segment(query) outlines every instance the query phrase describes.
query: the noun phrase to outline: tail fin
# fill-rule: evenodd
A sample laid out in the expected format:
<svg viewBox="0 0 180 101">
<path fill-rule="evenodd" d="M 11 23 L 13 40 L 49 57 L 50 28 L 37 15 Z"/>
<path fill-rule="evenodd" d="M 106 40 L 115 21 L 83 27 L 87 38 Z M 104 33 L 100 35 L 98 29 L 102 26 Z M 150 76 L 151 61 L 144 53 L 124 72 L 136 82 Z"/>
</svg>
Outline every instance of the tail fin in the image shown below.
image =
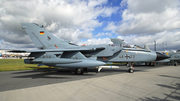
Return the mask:
<svg viewBox="0 0 180 101">
<path fill-rule="evenodd" d="M 125 44 L 124 40 L 122 40 L 118 38 L 111 38 L 111 40 L 114 44 L 116 46 L 120 46 L 118 45 L 122 46 L 122 44 Z"/>
<path fill-rule="evenodd" d="M 145 45 L 144 48 L 145 49 L 149 50 L 150 51 L 151 51 L 148 46 L 149 45 Z"/>
<path fill-rule="evenodd" d="M 40 26 L 34 23 L 22 23 L 20 24 L 24 27 L 21 28 L 25 29 L 26 32 L 29 36 L 35 45 L 38 49 L 51 49 L 58 48 L 58 46 L 62 46 L 60 47 L 63 48 L 63 45 L 65 48 L 65 45 L 62 44 L 67 44 L 69 45 L 67 41 L 64 41 L 59 39 L 53 35 L 48 32 L 48 31 L 43 28 L 43 26 Z"/>
</svg>

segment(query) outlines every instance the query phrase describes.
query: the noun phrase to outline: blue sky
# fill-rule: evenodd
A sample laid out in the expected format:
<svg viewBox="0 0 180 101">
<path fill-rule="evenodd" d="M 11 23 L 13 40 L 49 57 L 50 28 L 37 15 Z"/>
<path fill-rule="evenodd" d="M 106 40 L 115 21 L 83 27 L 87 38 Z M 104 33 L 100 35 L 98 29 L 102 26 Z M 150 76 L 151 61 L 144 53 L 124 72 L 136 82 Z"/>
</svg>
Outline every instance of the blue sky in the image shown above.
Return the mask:
<svg viewBox="0 0 180 101">
<path fill-rule="evenodd" d="M 144 46 L 146 43 L 153 51 L 153 43 L 155 39 L 157 43 L 157 49 L 162 51 L 162 43 L 166 43 L 168 47 L 168 50 L 174 50 L 179 49 L 180 37 L 180 1 L 178 0 L 159 0 L 61 0 L 59 1 L 55 0 L 45 1 L 41 0 L 35 1 L 34 0 L 30 1 L 13 0 L 13 1 L 2 0 L 0 3 L 0 42 L 3 41 L 3 45 L 1 42 L 0 44 L 0 48 L 4 47 L 11 48 L 35 48 L 34 44 L 21 27 L 20 23 L 37 23 L 40 25 L 44 25 L 47 30 L 59 38 L 65 40 L 69 40 L 80 45 L 83 44 L 89 45 L 96 44 L 107 44 L 111 43 L 110 38 L 117 38 L 124 39 L 128 44 Z"/>
<path fill-rule="evenodd" d="M 100 33 L 110 33 L 113 35 L 110 37 L 117 37 L 117 35 L 116 34 L 111 32 L 111 31 L 104 30 L 104 28 L 106 28 L 108 24 L 108 23 L 113 22 L 117 23 L 116 24 L 120 21 L 122 20 L 121 14 L 124 9 L 128 7 L 127 6 L 123 7 L 120 7 L 121 1 L 123 0 L 108 0 L 108 3 L 104 5 L 106 6 L 115 7 L 119 7 L 116 13 L 113 13 L 110 17 L 106 17 L 98 16 L 97 19 L 99 22 L 103 22 L 102 26 L 98 27 L 94 29 L 93 34 L 95 36 Z M 103 36 L 100 38 L 104 38 L 108 36 Z"/>
</svg>

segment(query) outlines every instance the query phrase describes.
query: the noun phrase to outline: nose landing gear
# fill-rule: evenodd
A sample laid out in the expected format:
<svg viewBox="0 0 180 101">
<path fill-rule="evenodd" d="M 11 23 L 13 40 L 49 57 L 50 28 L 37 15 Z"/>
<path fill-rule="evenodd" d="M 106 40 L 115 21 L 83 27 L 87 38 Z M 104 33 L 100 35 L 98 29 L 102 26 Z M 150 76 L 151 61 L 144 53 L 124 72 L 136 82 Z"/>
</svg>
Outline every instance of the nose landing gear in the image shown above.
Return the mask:
<svg viewBox="0 0 180 101">
<path fill-rule="evenodd" d="M 129 70 L 129 73 L 133 73 L 134 71 L 133 63 L 128 63 L 130 68 L 129 68 L 128 72 Z"/>
</svg>

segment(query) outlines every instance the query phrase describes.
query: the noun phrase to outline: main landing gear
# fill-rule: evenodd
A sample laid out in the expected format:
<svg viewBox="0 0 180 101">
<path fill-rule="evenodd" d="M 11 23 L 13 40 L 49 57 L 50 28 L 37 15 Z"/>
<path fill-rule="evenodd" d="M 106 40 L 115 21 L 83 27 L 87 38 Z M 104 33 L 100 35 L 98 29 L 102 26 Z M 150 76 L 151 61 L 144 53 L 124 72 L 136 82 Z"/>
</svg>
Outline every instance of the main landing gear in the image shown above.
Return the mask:
<svg viewBox="0 0 180 101">
<path fill-rule="evenodd" d="M 170 61 L 171 65 L 177 66 L 178 64 L 178 62 L 174 60 L 172 60 Z"/>
<path fill-rule="evenodd" d="M 83 69 L 82 68 L 78 68 L 75 70 L 75 74 L 79 74 L 83 75 L 84 73 Z"/>
<path fill-rule="evenodd" d="M 79 75 L 83 75 L 85 71 L 86 72 L 87 72 L 87 68 L 76 68 L 75 72 L 74 73 Z"/>
<path fill-rule="evenodd" d="M 133 63 L 128 63 L 129 67 L 130 67 L 128 71 L 130 72 L 128 73 L 133 73 L 134 71 Z"/>
</svg>

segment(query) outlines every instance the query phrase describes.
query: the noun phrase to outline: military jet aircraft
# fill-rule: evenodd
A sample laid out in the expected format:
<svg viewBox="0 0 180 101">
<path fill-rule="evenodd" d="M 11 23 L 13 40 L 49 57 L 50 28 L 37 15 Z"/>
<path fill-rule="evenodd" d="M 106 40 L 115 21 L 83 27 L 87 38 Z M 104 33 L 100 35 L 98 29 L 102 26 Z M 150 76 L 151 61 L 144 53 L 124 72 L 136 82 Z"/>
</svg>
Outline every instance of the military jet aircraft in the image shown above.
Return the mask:
<svg viewBox="0 0 180 101">
<path fill-rule="evenodd" d="M 168 63 L 169 62 L 171 64 L 175 66 L 177 66 L 178 62 L 180 59 L 180 53 L 177 49 L 177 51 L 156 51 L 160 54 L 162 54 L 168 56 L 166 57 L 170 57 L 166 59 L 162 59 L 157 61 L 146 62 L 145 65 L 154 65 L 156 63 Z M 148 46 L 146 45 L 145 44 L 144 49 L 150 50 Z"/>
<path fill-rule="evenodd" d="M 169 61 L 172 65 L 177 66 L 178 62 L 179 60 L 180 62 L 180 52 L 176 51 L 162 51 L 164 52 L 160 52 L 163 54 L 170 57 L 170 58 L 167 59 L 169 60 L 168 63 Z M 165 58 L 165 60 L 166 60 L 166 59 Z"/>
<path fill-rule="evenodd" d="M 166 55 L 167 57 L 169 57 L 169 58 L 161 59 L 158 59 L 154 61 L 144 62 L 138 62 L 134 65 L 147 65 L 152 66 L 153 64 L 153 67 L 155 63 L 163 63 L 170 62 L 170 60 L 169 60 L 170 57 L 168 56 Z M 135 48 L 138 49 L 147 49 L 145 50 L 151 51 L 148 46 L 149 45 L 144 45 L 144 48 L 137 45 L 135 45 Z M 156 53 L 160 55 L 162 55 L 163 54 L 164 56 L 165 54 L 161 53 L 163 52 L 157 51 Z"/>
<path fill-rule="evenodd" d="M 87 69 L 87 68 L 91 68 L 99 66 L 106 64 L 105 63 L 101 61 L 91 59 L 87 59 L 81 52 L 82 51 L 88 51 L 103 50 L 100 48 L 91 48 L 78 46 L 71 43 L 67 41 L 61 40 L 56 37 L 48 32 L 43 27 L 33 23 L 22 23 L 23 28 L 32 40 L 33 41 L 35 45 L 39 50 L 12 50 L 8 52 L 15 52 L 19 53 L 26 52 L 30 53 L 29 58 L 24 60 L 24 63 L 29 64 L 39 64 L 38 66 L 44 65 L 56 67 L 66 68 L 70 68 L 75 69 L 75 73 L 79 74 L 83 74 L 83 71 Z"/>
<path fill-rule="evenodd" d="M 157 61 L 158 61 L 169 58 L 169 57 L 162 54 L 158 52 L 153 51 L 145 49 L 142 49 L 132 48 L 128 46 L 123 46 L 124 43 L 123 40 L 116 38 L 111 38 L 111 41 L 115 44 L 113 45 L 108 45 L 104 46 L 98 45 L 96 47 L 104 47 L 104 50 L 90 51 L 84 51 L 82 52 L 86 57 L 91 56 L 93 55 L 97 57 L 97 60 L 102 61 L 108 63 L 124 63 L 124 62 L 128 63 L 129 67 L 130 67 L 129 70 L 130 73 L 133 73 L 134 71 L 133 63 L 140 62 Z M 90 47 L 94 47 L 96 46 L 88 46 Z"/>
<path fill-rule="evenodd" d="M 33 41 L 35 45 L 39 50 L 13 50 L 10 52 L 28 52 L 32 53 L 28 56 L 30 57 L 34 57 L 30 59 L 25 59 L 24 62 L 28 64 L 35 64 L 52 66 L 56 67 L 73 68 L 75 69 L 75 73 L 80 74 L 82 74 L 88 68 L 96 67 L 104 65 L 105 63 L 120 62 L 127 62 L 131 65 L 130 66 L 129 72 L 132 73 L 134 72 L 133 63 L 141 61 L 142 62 L 152 61 L 164 59 L 169 57 L 162 54 L 159 54 L 153 51 L 145 50 L 146 49 L 125 48 L 122 46 L 123 41 L 119 39 L 113 38 L 115 39 L 111 39 L 114 44 L 115 45 L 99 45 L 83 46 L 79 46 L 64 40 L 59 39 L 53 35 L 43 28 L 43 26 L 39 26 L 38 24 L 32 23 L 22 23 L 22 27 Z M 101 67 L 96 70 L 101 71 Z"/>
</svg>

